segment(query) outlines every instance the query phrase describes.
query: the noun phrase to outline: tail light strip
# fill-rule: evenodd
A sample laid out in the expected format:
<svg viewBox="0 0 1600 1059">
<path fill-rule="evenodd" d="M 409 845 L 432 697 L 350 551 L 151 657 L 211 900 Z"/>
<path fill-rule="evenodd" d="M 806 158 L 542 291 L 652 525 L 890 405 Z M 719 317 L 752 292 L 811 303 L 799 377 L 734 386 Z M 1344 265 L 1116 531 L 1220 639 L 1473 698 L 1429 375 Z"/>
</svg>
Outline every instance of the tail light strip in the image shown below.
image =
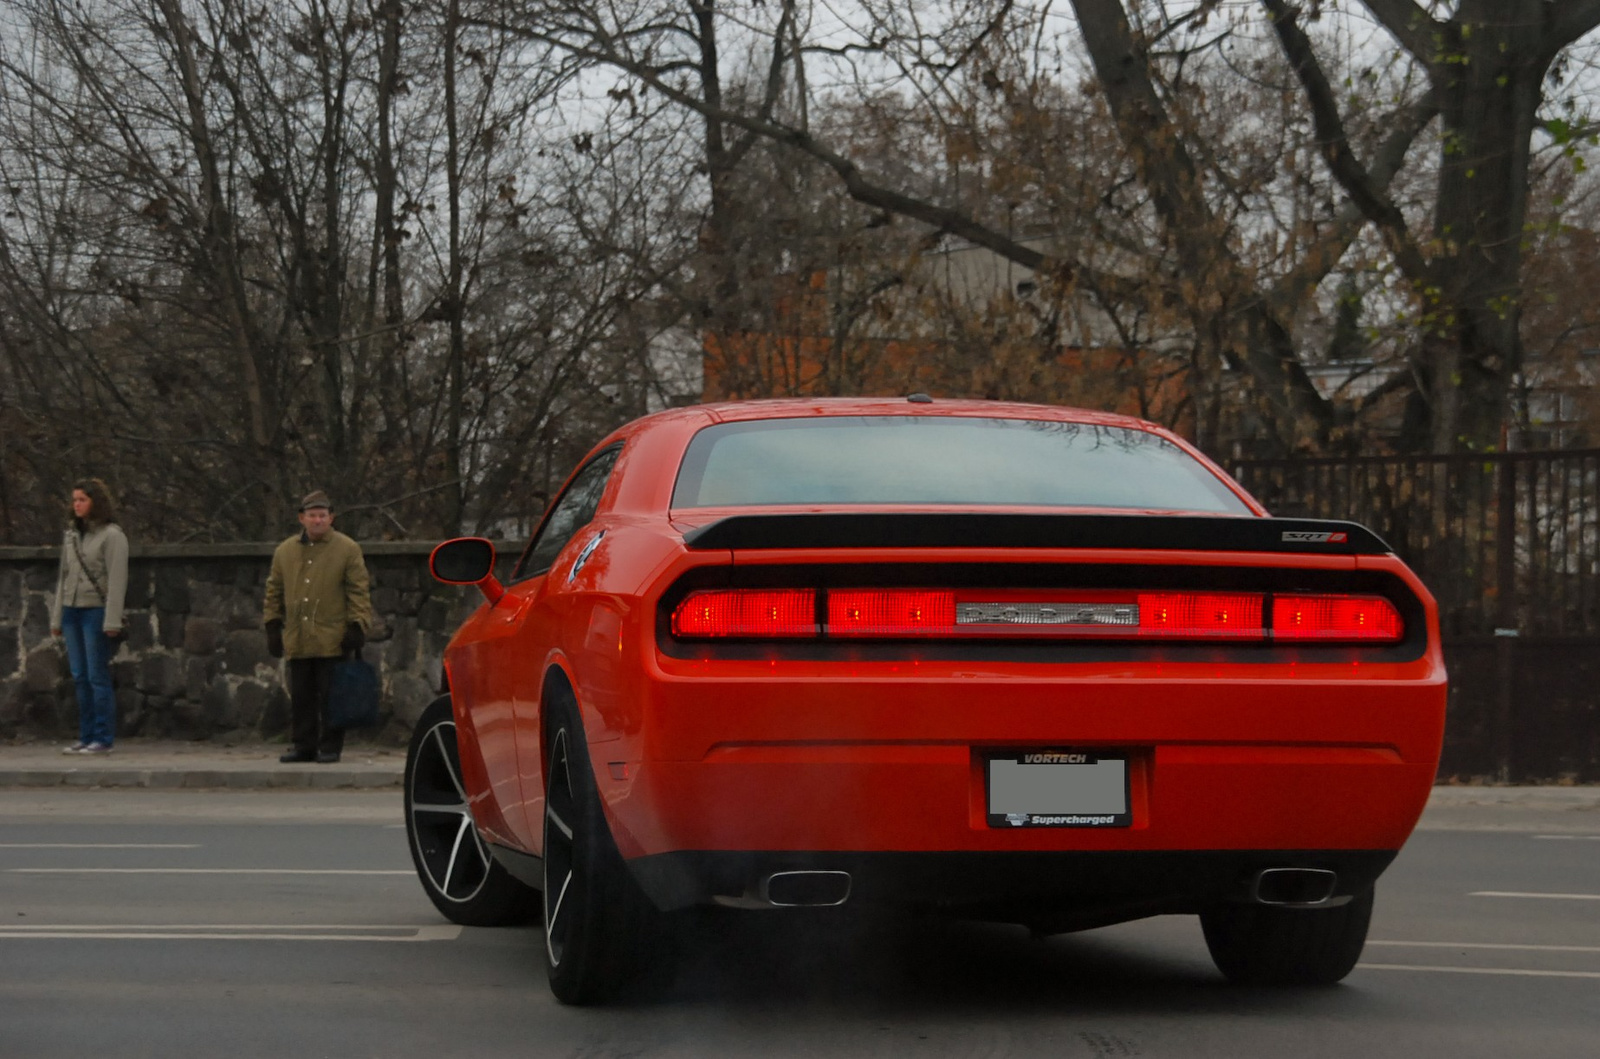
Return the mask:
<svg viewBox="0 0 1600 1059">
<path fill-rule="evenodd" d="M 1164 591 L 1086 592 L 1067 598 L 1045 598 L 1041 593 L 972 593 L 933 589 L 705 589 L 692 592 L 673 610 L 672 633 L 681 639 L 1055 638 L 1170 640 L 1394 643 L 1404 638 L 1404 624 L 1396 607 L 1385 597 L 1368 595 Z"/>
<path fill-rule="evenodd" d="M 691 593 L 675 610 L 672 619 L 673 634 L 681 638 L 811 638 L 821 634 L 816 619 L 815 591 L 791 590 L 704 590 Z"/>
</svg>

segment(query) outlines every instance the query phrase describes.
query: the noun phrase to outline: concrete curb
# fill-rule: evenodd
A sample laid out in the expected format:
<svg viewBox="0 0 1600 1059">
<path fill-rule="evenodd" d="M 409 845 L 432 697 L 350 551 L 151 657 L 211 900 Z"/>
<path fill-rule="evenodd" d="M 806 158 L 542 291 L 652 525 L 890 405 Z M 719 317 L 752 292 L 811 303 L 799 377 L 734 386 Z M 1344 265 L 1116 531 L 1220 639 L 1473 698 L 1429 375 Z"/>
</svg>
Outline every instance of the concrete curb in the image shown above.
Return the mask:
<svg viewBox="0 0 1600 1059">
<path fill-rule="evenodd" d="M 115 752 L 105 756 L 63 755 L 59 743 L 0 744 L 0 788 L 46 788 L 69 789 L 106 788 L 143 788 L 161 790 L 210 789 L 349 789 L 372 790 L 400 787 L 403 780 L 405 752 L 402 748 L 364 745 L 347 746 L 340 763 L 280 763 L 277 758 L 287 747 L 283 744 L 253 743 L 198 743 L 133 737 L 119 741 Z"/>
<path fill-rule="evenodd" d="M 1429 802 L 1430 808 L 1505 806 L 1573 811 L 1600 811 L 1600 785 L 1553 785 L 1502 786 L 1442 785 L 1433 787 Z"/>
<path fill-rule="evenodd" d="M 324 766 L 315 771 L 284 766 L 279 770 L 205 769 L 177 770 L 158 768 L 48 769 L 0 769 L 0 788 L 68 787 L 73 788 L 124 787 L 160 789 L 375 789 L 400 787 L 403 778 L 400 772 L 352 771 Z"/>
</svg>

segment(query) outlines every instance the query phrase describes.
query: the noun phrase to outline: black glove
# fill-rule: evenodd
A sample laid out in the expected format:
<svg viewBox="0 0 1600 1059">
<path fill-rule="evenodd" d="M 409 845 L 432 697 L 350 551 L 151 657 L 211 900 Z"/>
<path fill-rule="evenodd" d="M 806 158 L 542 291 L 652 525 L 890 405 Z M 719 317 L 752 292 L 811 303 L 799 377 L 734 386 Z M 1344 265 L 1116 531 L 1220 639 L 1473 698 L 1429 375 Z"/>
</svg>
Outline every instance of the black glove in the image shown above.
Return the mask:
<svg viewBox="0 0 1600 1059">
<path fill-rule="evenodd" d="M 284 653 L 283 636 L 282 638 L 283 620 L 275 619 L 265 623 L 268 653 L 275 658 L 281 658 Z"/>
<path fill-rule="evenodd" d="M 365 643 L 364 633 L 361 626 L 356 623 L 349 623 L 340 645 L 342 651 L 347 652 L 359 651 Z"/>
</svg>

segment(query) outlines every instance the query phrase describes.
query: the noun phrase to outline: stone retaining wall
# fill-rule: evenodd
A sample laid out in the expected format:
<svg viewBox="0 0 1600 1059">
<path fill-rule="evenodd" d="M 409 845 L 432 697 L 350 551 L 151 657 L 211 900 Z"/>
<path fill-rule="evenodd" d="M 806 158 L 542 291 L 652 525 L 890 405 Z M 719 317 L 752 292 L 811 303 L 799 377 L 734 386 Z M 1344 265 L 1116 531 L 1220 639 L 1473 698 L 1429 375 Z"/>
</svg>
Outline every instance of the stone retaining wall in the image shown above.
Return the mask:
<svg viewBox="0 0 1600 1059">
<path fill-rule="evenodd" d="M 290 714 L 281 663 L 268 654 L 262 624 L 262 597 L 274 543 L 245 543 L 232 545 L 158 545 L 132 548 L 126 608 L 127 641 L 112 663 L 118 706 L 118 734 L 180 739 L 286 737 Z M 362 655 L 379 669 L 384 691 L 380 725 L 352 737 L 400 744 L 439 686 L 442 651 L 451 633 L 482 599 L 478 591 L 437 584 L 425 569 L 432 542 L 376 542 L 362 544 L 371 578 L 374 625 Z M 72 738 L 77 735 L 76 702 L 63 645 L 50 636 L 48 609 L 58 564 L 58 548 L 0 548 L 0 739 Z M 515 558 L 518 548 L 509 544 L 503 566 Z"/>
</svg>

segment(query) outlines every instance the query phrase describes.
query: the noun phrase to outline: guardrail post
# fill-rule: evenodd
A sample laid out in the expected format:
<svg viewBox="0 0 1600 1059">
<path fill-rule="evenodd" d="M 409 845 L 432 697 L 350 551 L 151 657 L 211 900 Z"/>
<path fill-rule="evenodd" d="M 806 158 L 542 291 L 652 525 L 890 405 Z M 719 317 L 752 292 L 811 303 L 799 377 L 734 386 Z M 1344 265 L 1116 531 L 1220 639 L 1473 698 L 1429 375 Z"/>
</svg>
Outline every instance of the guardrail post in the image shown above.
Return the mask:
<svg viewBox="0 0 1600 1059">
<path fill-rule="evenodd" d="M 1513 775 L 1514 735 L 1514 682 L 1515 648 L 1518 637 L 1516 587 L 1516 462 L 1508 454 L 1502 454 L 1498 461 L 1496 540 L 1496 596 L 1495 619 L 1496 653 L 1496 705 L 1494 723 L 1494 754 L 1499 782 L 1510 783 Z"/>
</svg>

